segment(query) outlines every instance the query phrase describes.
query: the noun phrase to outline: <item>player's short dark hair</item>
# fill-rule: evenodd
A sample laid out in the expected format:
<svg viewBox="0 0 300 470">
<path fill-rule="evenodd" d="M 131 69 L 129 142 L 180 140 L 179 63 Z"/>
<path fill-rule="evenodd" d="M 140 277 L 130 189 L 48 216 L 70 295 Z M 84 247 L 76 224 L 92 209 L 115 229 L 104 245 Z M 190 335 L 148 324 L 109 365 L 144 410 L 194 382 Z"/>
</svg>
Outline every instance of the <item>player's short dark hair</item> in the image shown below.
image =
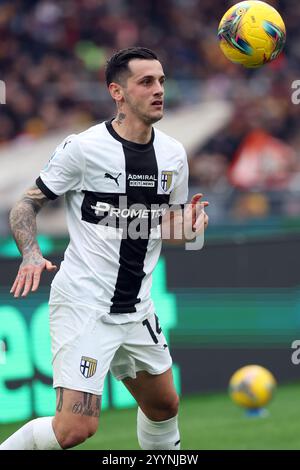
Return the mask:
<svg viewBox="0 0 300 470">
<path fill-rule="evenodd" d="M 130 60 L 135 59 L 158 60 L 157 55 L 151 50 L 147 48 L 143 47 L 132 47 L 130 48 L 122 49 L 116 53 L 108 60 L 105 73 L 107 86 L 113 82 L 119 83 L 124 77 L 129 74 L 129 69 L 128 64 Z"/>
</svg>

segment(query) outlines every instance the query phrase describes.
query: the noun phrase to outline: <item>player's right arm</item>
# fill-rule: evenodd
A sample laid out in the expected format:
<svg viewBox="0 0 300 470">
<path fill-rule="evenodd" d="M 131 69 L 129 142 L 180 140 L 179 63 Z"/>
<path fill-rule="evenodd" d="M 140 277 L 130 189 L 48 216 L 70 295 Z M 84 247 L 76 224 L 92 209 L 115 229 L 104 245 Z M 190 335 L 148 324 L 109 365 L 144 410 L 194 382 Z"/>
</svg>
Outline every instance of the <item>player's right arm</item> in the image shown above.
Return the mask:
<svg viewBox="0 0 300 470">
<path fill-rule="evenodd" d="M 21 200 L 15 204 L 10 213 L 9 220 L 12 233 L 23 259 L 17 275 L 10 292 L 16 297 L 20 296 L 25 297 L 30 291 L 35 292 L 39 286 L 41 274 L 43 270 L 53 271 L 58 268 L 43 257 L 40 248 L 36 239 L 37 232 L 36 217 L 41 208 L 47 203 L 48 199 L 38 187 L 34 186 L 26 191 Z"/>
<path fill-rule="evenodd" d="M 77 136 L 73 134 L 65 139 L 56 149 L 46 166 L 44 167 L 36 181 L 36 186 L 28 189 L 21 199 L 12 209 L 10 215 L 10 223 L 12 232 L 23 259 L 18 272 L 17 276 L 11 289 L 11 293 L 16 297 L 20 296 L 25 297 L 30 291 L 34 291 L 38 288 L 41 274 L 43 270 L 53 271 L 57 269 L 51 262 L 43 258 L 41 251 L 36 239 L 37 230 L 36 225 L 36 217 L 38 213 L 48 200 L 54 200 L 68 191 L 75 190 L 81 190 L 81 186 L 83 178 L 85 163 L 77 141 Z"/>
</svg>

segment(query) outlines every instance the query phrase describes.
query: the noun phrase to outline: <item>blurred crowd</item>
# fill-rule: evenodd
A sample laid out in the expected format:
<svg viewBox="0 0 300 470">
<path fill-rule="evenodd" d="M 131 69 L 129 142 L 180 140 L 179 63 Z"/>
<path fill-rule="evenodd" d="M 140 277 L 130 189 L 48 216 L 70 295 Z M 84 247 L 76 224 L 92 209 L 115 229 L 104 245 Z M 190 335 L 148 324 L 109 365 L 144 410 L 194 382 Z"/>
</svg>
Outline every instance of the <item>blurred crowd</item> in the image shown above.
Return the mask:
<svg viewBox="0 0 300 470">
<path fill-rule="evenodd" d="M 166 100 L 169 109 L 203 100 L 227 100 L 232 103 L 234 112 L 225 128 L 199 148 L 191 160 L 191 183 L 200 187 L 215 203 L 215 218 L 220 221 L 229 216 L 238 220 L 247 217 L 263 217 L 274 212 L 300 215 L 300 203 L 281 194 L 296 194 L 300 189 L 300 138 L 298 134 L 300 106 L 292 103 L 292 82 L 300 77 L 300 2 L 296 0 L 268 1 L 280 11 L 287 27 L 287 42 L 283 53 L 275 62 L 257 70 L 248 70 L 230 63 L 220 52 L 216 36 L 218 22 L 228 7 L 237 2 L 219 0 L 74 0 L 0 0 L 0 76 L 6 85 L 6 106 L 0 106 L 0 144 L 15 139 L 31 139 L 56 129 L 81 127 L 93 121 L 99 121 L 113 114 L 114 106 L 106 90 L 104 75 L 106 60 L 118 49 L 135 45 L 143 45 L 156 51 L 162 62 L 168 78 Z M 240 179 L 241 166 L 251 153 L 261 155 L 251 178 Z M 261 178 L 262 170 L 267 174 Z"/>
</svg>

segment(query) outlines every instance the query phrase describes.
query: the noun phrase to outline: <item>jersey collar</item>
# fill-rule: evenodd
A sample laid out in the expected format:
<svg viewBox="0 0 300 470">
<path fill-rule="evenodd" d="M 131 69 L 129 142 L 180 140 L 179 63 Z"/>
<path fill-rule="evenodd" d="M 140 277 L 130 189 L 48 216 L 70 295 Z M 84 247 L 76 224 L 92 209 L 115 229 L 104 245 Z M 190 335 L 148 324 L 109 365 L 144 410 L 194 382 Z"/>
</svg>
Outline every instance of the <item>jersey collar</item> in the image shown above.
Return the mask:
<svg viewBox="0 0 300 470">
<path fill-rule="evenodd" d="M 144 144 L 137 143 L 129 141 L 121 137 L 115 130 L 112 125 L 112 121 L 116 118 L 112 118 L 111 120 L 105 122 L 106 127 L 108 131 L 114 139 L 118 140 L 120 142 L 124 145 L 132 149 L 137 150 L 146 150 L 150 148 L 153 144 L 155 132 L 154 134 L 154 128 L 152 127 L 151 139 L 148 143 Z"/>
</svg>

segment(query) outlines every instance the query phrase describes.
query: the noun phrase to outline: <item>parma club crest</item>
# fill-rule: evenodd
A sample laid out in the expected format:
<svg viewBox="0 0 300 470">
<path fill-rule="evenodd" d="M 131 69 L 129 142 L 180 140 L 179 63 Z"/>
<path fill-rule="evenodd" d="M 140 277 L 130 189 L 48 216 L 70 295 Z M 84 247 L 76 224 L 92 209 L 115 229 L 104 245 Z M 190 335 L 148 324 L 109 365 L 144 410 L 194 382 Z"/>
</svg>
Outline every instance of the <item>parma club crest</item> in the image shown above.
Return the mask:
<svg viewBox="0 0 300 470">
<path fill-rule="evenodd" d="M 164 192 L 168 192 L 171 187 L 173 179 L 173 171 L 162 171 L 161 174 L 161 186 Z"/>
<path fill-rule="evenodd" d="M 85 378 L 89 378 L 93 376 L 95 374 L 97 366 L 97 360 L 94 359 L 89 357 L 81 356 L 80 370 L 82 374 Z"/>
</svg>

